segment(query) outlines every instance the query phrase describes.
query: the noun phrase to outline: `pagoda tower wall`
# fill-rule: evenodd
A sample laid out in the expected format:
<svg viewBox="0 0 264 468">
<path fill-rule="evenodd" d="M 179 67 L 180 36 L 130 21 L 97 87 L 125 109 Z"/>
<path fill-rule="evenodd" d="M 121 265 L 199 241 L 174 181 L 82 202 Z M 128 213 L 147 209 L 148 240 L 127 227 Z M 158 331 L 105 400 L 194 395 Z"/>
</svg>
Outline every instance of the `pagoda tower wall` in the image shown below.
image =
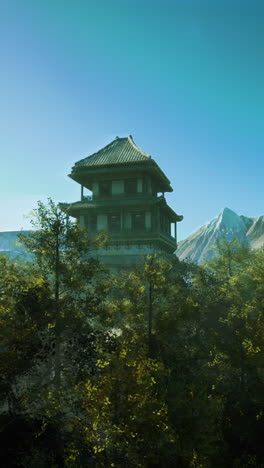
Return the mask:
<svg viewBox="0 0 264 468">
<path fill-rule="evenodd" d="M 107 238 L 106 243 L 97 250 L 90 253 L 96 255 L 107 267 L 115 269 L 125 268 L 142 262 L 145 256 L 157 251 L 163 254 L 170 255 L 177 249 L 177 232 L 176 223 L 182 220 L 182 216 L 177 215 L 167 204 L 164 193 L 171 192 L 172 188 L 168 179 L 154 160 L 136 146 L 131 136 L 124 138 L 117 138 L 108 145 L 92 155 L 75 163 L 69 176 L 81 185 L 81 200 L 71 203 L 61 203 L 60 207 L 71 216 L 75 217 L 82 227 L 88 230 L 91 241 L 103 232 Z M 84 195 L 85 188 L 91 192 L 89 196 Z"/>
</svg>

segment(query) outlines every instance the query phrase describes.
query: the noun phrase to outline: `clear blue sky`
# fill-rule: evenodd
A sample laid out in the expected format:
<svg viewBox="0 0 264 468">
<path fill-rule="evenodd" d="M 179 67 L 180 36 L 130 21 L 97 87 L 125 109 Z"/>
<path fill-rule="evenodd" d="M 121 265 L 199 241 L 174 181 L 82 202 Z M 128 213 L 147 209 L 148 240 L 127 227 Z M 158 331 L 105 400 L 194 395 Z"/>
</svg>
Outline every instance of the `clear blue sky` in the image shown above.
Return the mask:
<svg viewBox="0 0 264 468">
<path fill-rule="evenodd" d="M 239 214 L 255 217 L 264 213 L 264 0 L 36 0 L 0 0 L 0 189 L 1 195 L 0 230 L 14 230 L 29 227 L 29 221 L 22 216 L 35 207 L 38 199 L 45 200 L 49 195 L 56 201 L 76 201 L 80 195 L 79 185 L 67 177 L 74 162 L 101 148 L 117 136 L 132 135 L 137 145 L 155 159 L 170 179 L 175 192 L 166 196 L 173 209 L 185 217 L 178 227 L 179 239 L 183 238 L 218 214 L 226 205 Z"/>
</svg>

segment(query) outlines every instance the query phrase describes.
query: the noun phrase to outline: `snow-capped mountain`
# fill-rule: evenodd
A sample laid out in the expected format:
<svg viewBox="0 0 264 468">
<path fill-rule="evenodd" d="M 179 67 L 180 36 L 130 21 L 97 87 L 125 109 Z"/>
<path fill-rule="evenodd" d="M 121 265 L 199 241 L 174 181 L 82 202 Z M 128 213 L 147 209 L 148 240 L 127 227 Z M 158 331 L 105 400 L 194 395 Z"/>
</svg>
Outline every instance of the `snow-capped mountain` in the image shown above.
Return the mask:
<svg viewBox="0 0 264 468">
<path fill-rule="evenodd" d="M 224 238 L 230 241 L 237 238 L 247 245 L 252 248 L 258 248 L 264 246 L 264 215 L 257 218 L 249 218 L 242 215 L 240 216 L 230 209 L 225 207 L 222 212 L 215 218 L 205 225 L 200 228 L 184 240 L 179 242 L 177 251 L 176 252 L 178 258 L 182 260 L 187 258 L 198 263 L 201 263 L 213 257 L 212 247 L 216 244 L 217 239 L 221 239 Z"/>
</svg>

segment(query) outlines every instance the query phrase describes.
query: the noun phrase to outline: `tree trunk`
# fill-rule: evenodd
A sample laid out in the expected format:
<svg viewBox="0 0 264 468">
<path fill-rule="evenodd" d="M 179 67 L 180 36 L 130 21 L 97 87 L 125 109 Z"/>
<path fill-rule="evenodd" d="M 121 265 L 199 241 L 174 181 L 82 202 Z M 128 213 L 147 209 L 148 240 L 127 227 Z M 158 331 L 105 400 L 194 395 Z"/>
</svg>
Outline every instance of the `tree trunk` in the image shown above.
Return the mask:
<svg viewBox="0 0 264 468">
<path fill-rule="evenodd" d="M 55 376 L 54 380 L 57 387 L 59 387 L 61 382 L 61 342 L 60 344 L 61 336 L 60 311 L 59 308 L 59 226 L 57 226 L 56 235 L 56 240 L 55 263 L 55 341 Z"/>
<path fill-rule="evenodd" d="M 151 281 L 150 279 L 149 286 L 149 302 L 148 321 L 148 351 L 149 357 L 152 357 L 152 351 L 153 353 L 152 344 L 152 327 L 153 309 L 152 290 L 152 286 Z"/>
</svg>

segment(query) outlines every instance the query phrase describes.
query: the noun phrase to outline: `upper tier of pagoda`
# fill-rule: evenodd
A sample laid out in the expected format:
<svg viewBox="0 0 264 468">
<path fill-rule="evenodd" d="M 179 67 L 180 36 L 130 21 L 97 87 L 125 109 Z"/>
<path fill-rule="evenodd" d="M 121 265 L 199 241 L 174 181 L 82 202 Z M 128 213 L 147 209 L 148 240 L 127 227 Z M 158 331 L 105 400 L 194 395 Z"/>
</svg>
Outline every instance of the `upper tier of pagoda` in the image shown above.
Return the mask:
<svg viewBox="0 0 264 468">
<path fill-rule="evenodd" d="M 157 186 L 157 190 L 161 192 L 172 192 L 173 190 L 169 180 L 152 157 L 141 150 L 135 143 L 131 135 L 122 139 L 118 137 L 106 146 L 95 153 L 87 157 L 82 159 L 75 163 L 69 176 L 71 178 L 89 189 L 91 188 L 91 183 L 96 174 L 111 173 L 116 173 L 125 169 L 138 170 L 146 170 L 155 178 Z"/>
</svg>

